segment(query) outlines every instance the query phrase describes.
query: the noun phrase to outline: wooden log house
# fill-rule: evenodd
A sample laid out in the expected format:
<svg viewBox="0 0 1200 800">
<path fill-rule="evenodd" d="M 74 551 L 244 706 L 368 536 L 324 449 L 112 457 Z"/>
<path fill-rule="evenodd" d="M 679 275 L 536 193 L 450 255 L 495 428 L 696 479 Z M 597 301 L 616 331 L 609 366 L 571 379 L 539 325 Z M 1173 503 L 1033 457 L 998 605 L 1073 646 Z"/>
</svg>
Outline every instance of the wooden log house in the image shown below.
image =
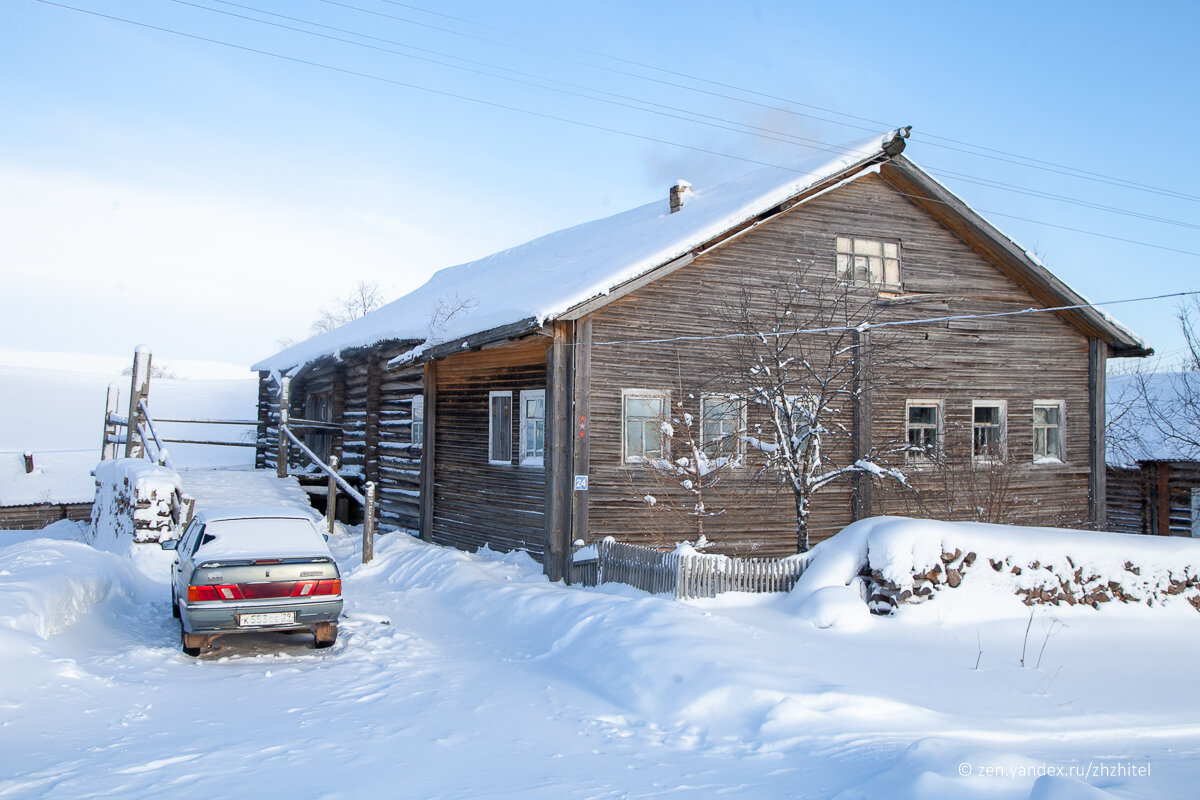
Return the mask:
<svg viewBox="0 0 1200 800">
<path fill-rule="evenodd" d="M 910 364 L 901 377 L 855 401 L 853 448 L 919 439 L 969 451 L 980 425 L 989 425 L 1014 466 L 1007 487 L 1018 499 L 1015 522 L 1088 521 L 1105 526 L 1104 389 L 1106 359 L 1150 354 L 1140 339 L 1095 310 L 1027 253 L 902 155 L 906 131 L 897 131 L 785 170 L 765 169 L 724 185 L 696 191 L 682 183 L 660 202 L 556 233 L 482 260 L 438 272 L 425 286 L 343 329 L 309 340 L 262 362 L 259 464 L 271 465 L 278 375 L 292 370 L 292 414 L 329 404 L 329 418 L 346 426 L 340 445 L 343 463 L 381 481 L 385 519 L 445 545 L 527 550 L 556 578 L 562 576 L 573 544 L 606 538 L 661 547 L 695 537 L 689 522 L 660 513 L 683 490 L 658 487 L 659 504 L 645 463 L 647 408 L 705 417 L 706 387 L 714 375 L 713 336 L 722 334 L 719 310 L 749 282 L 770 283 L 798 263 L 845 281 L 877 305 L 877 320 L 932 320 L 899 336 Z M 796 514 L 789 494 L 754 468 L 749 454 L 721 483 L 723 512 L 706 520 L 704 532 L 721 553 L 776 556 L 796 551 Z M 892 493 L 870 491 L 869 483 L 846 481 L 815 496 L 811 522 L 815 542 L 859 517 L 910 510 Z M 932 481 L 921 462 L 901 461 L 917 488 Z M 429 320 L 449 303 L 459 311 L 432 337 Z M 752 431 L 766 412 L 750 405 L 739 424 Z M 838 274 L 839 263 L 864 264 L 864 274 Z M 1046 313 L 985 317 L 1029 308 L 1062 309 Z M 415 418 L 423 420 L 419 446 L 410 435 Z M 838 453 L 843 464 L 858 453 Z"/>
</svg>

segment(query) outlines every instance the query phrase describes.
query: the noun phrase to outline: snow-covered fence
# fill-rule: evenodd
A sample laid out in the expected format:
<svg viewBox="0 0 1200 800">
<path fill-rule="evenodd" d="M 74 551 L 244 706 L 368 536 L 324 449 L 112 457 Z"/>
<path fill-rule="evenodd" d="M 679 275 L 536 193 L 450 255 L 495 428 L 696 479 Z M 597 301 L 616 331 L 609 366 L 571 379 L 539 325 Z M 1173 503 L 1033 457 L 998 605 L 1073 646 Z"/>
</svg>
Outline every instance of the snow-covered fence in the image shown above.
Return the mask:
<svg viewBox="0 0 1200 800">
<path fill-rule="evenodd" d="M 790 591 L 807 564 L 807 557 L 791 556 L 783 558 L 742 558 L 700 553 L 686 545 L 668 552 L 607 539 L 576 554 L 572 581 L 588 585 L 613 582 L 622 583 L 656 594 L 666 593 L 682 599 L 712 597 L 724 592 L 736 591 L 757 593 Z"/>
</svg>

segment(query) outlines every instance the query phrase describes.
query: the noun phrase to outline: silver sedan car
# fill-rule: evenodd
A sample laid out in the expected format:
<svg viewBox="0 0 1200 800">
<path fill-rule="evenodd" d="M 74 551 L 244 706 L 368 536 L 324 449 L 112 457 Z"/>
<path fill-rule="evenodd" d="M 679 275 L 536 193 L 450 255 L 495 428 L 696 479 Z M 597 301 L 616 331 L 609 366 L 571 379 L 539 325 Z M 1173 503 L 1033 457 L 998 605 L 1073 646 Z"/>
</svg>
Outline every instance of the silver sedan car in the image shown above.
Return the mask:
<svg viewBox="0 0 1200 800">
<path fill-rule="evenodd" d="M 256 631 L 311 631 L 317 648 L 329 647 L 336 641 L 338 620 L 343 606 L 339 569 L 322 534 L 306 512 L 285 508 L 236 508 L 201 511 L 189 524 L 180 539 L 163 541 L 162 548 L 176 551 L 171 584 L 173 614 L 179 618 L 182 652 L 195 656 L 217 636 Z"/>
</svg>

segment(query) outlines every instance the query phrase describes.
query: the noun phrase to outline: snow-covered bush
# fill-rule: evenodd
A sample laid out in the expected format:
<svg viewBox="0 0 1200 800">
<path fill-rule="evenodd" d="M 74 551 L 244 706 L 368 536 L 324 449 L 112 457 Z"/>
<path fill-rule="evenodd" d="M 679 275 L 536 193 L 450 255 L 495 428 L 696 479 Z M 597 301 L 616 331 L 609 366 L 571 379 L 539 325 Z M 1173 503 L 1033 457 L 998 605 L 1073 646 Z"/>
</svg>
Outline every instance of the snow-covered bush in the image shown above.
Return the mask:
<svg viewBox="0 0 1200 800">
<path fill-rule="evenodd" d="M 89 536 L 93 544 L 106 549 L 125 538 L 135 542 L 153 542 L 177 537 L 184 505 L 180 478 L 174 470 L 140 459 L 115 459 L 101 462 L 95 469 L 96 492 L 93 504 Z"/>
</svg>

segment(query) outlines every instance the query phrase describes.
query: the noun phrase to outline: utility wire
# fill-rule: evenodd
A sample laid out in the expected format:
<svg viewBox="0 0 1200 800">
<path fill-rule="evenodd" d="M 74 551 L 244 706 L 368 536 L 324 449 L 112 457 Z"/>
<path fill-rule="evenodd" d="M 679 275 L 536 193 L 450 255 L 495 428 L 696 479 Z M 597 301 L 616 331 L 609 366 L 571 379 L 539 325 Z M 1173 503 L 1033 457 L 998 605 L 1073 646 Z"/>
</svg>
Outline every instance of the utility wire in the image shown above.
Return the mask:
<svg viewBox="0 0 1200 800">
<path fill-rule="evenodd" d="M 873 132 L 880 127 L 897 129 L 897 125 L 694 75 L 573 45 L 568 45 L 437 11 L 396 0 L 381 0 L 390 5 L 402 7 L 515 36 L 604 58 L 612 61 L 776 101 L 831 114 L 873 126 L 869 127 L 802 113 L 790 109 L 759 103 L 623 71 L 540 51 L 534 51 L 508 43 L 389 15 L 380 15 L 415 25 L 421 25 L 452 34 L 558 59 L 645 80 L 758 106 L 763 108 Z M 1199 203 L 1199 196 L 1090 171 L 922 131 L 922 138 L 934 139 L 930 145 L 954 151 L 1077 178 Z M 378 13 L 333 0 L 321 1 L 373 14 Z M 947 142 L 961 147 L 938 143 Z"/>
<path fill-rule="evenodd" d="M 1100 307 L 1105 306 L 1176 298 L 1200 295 L 1200 289 L 1152 296 L 1120 299 L 1098 303 L 1085 303 L 1043 308 L 1028 308 L 1012 311 L 956 315 L 877 322 L 855 325 L 840 325 L 793 329 L 773 332 L 741 332 L 737 333 L 602 341 L 592 341 L 593 345 L 607 346 L 633 344 L 661 344 L 665 343 L 718 341 L 751 338 L 759 339 L 808 334 L 844 332 L 855 330 L 871 330 L 888 327 L 905 327 L 948 322 L 1032 315 L 1041 313 L 1088 309 L 1093 309 L 1101 313 Z"/>
<path fill-rule="evenodd" d="M 290 62 L 335 72 L 518 113 L 636 139 L 735 160 L 750 164 L 808 175 L 812 173 L 789 166 L 751 158 L 602 125 L 510 105 L 400 80 L 323 63 L 142 22 L 49 0 L 34 0 L 42 4 L 181 37 Z M 1199 257 L 1199 253 L 1027 218 L 1005 213 L 979 209 L 984 213 L 1132 244 Z M 922 196 L 921 199 L 933 202 L 943 202 Z M 843 150 L 830 150 L 841 154 L 849 151 Z"/>
<path fill-rule="evenodd" d="M 365 48 L 471 73 L 674 119 L 762 139 L 788 144 L 797 143 L 813 149 L 840 154 L 848 152 L 843 146 L 689 110 L 578 84 L 553 79 L 487 62 L 467 58 L 274 12 L 227 0 L 209 1 L 272 17 L 383 43 L 439 57 L 429 58 L 278 23 L 203 5 L 189 0 L 171 0 L 177 4 L 323 39 Z M 931 167 L 930 172 L 989 187 L 1168 225 L 1200 230 L 1200 225 L 1179 221 L 997 181 Z M 545 81 L 584 91 L 579 92 L 445 62 L 440 58 L 447 58 L 540 81 Z M 583 92 L 594 92 L 606 97 L 596 97 Z"/>
</svg>

